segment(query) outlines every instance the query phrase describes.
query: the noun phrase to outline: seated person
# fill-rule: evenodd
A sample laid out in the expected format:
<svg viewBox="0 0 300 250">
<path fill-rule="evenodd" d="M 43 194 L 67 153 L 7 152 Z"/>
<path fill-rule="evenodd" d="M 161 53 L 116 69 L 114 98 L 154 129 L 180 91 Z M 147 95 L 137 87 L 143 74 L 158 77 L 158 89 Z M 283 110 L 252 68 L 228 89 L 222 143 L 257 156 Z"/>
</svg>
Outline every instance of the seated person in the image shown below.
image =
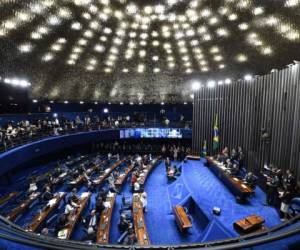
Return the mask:
<svg viewBox="0 0 300 250">
<path fill-rule="evenodd" d="M 120 216 L 120 221 L 118 225 L 118 227 L 120 231 L 120 232 L 124 232 L 124 231 L 128 230 L 131 223 L 131 221 L 129 220 L 124 212 L 122 212 Z"/>
<path fill-rule="evenodd" d="M 48 186 L 46 186 L 45 189 L 45 191 L 42 195 L 42 197 L 43 201 L 47 202 L 53 198 L 53 193 L 52 195 L 51 188 Z"/>
<path fill-rule="evenodd" d="M 234 176 L 235 176 L 239 175 L 240 171 L 239 165 L 237 164 L 232 164 L 232 168 L 230 170 L 230 174 Z"/>
<path fill-rule="evenodd" d="M 228 147 L 225 147 L 217 156 L 217 160 L 221 162 L 225 162 L 229 157 L 229 151 Z"/>
<path fill-rule="evenodd" d="M 141 188 L 139 183 L 137 180 L 134 184 L 133 189 L 134 192 L 140 192 Z"/>
<path fill-rule="evenodd" d="M 234 161 L 238 159 L 238 154 L 236 150 L 235 149 L 234 147 L 231 151 L 230 156 L 231 161 Z"/>
<path fill-rule="evenodd" d="M 95 240 L 97 229 L 97 219 L 98 221 L 96 210 L 92 210 L 90 214 L 85 218 L 84 217 L 83 222 L 85 226 L 87 234 L 84 238 L 83 240 Z"/>
<path fill-rule="evenodd" d="M 32 178 L 29 185 L 28 192 L 29 195 L 37 191 L 38 189 L 37 185 L 36 180 L 35 178 Z"/>
<path fill-rule="evenodd" d="M 71 201 L 73 203 L 77 203 L 79 201 L 79 197 L 77 195 L 77 189 L 75 188 L 73 188 L 71 194 L 70 192 L 69 201 Z"/>
<path fill-rule="evenodd" d="M 71 213 L 71 215 L 75 213 L 77 207 L 78 208 L 79 206 L 77 204 L 71 201 L 68 201 L 68 203 L 66 205 L 64 212 L 66 215 L 70 215 Z"/>
<path fill-rule="evenodd" d="M 182 166 L 179 166 L 178 169 L 175 165 L 174 167 L 175 171 L 175 175 L 178 176 L 181 174 L 182 170 Z"/>
<path fill-rule="evenodd" d="M 177 178 L 175 174 L 176 172 L 176 168 L 175 170 L 176 166 L 173 167 L 170 167 L 167 173 L 167 176 L 169 180 L 176 180 Z"/>
<path fill-rule="evenodd" d="M 67 226 L 69 222 L 68 219 L 68 215 L 64 214 L 60 214 L 62 215 L 58 218 L 58 221 L 55 227 L 55 234 L 57 235 L 59 231 L 63 229 Z"/>
<path fill-rule="evenodd" d="M 105 208 L 103 203 L 104 203 L 103 197 L 99 195 L 96 200 L 96 210 L 100 215 Z"/>
<path fill-rule="evenodd" d="M 144 191 L 141 196 L 141 200 L 140 198 L 143 207 L 143 211 L 146 212 L 147 210 L 147 193 Z"/>
<path fill-rule="evenodd" d="M 250 172 L 248 173 L 247 173 L 244 179 L 244 181 L 247 185 L 253 189 L 255 189 L 257 177 L 251 172 Z"/>
<path fill-rule="evenodd" d="M 128 230 L 128 234 L 125 238 L 123 242 L 123 244 L 128 245 L 134 245 L 137 241 L 137 239 L 133 228 L 131 228 Z"/>
</svg>

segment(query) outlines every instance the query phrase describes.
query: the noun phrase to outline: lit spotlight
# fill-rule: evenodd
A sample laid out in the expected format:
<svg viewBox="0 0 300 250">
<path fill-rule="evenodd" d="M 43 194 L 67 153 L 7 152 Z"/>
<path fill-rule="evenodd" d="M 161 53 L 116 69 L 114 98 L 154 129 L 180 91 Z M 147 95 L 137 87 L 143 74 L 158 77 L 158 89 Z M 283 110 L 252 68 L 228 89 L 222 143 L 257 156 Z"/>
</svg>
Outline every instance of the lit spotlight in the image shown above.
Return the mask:
<svg viewBox="0 0 300 250">
<path fill-rule="evenodd" d="M 33 101 L 33 103 L 37 103 L 38 102 L 35 98 Z"/>
<path fill-rule="evenodd" d="M 226 80 L 225 78 L 225 84 L 231 84 L 232 80 L 231 82 L 231 79 L 227 78 Z"/>
<path fill-rule="evenodd" d="M 192 90 L 196 91 L 200 89 L 201 85 L 201 83 L 197 81 L 194 81 L 192 84 Z"/>
<path fill-rule="evenodd" d="M 106 108 L 104 108 L 103 111 L 104 113 L 108 113 L 110 111 Z"/>
<path fill-rule="evenodd" d="M 211 88 L 215 87 L 216 83 L 215 81 L 211 80 L 207 82 L 207 87 L 209 88 Z"/>
<path fill-rule="evenodd" d="M 244 76 L 244 80 L 249 81 L 253 80 L 252 79 L 252 76 L 249 74 L 248 74 Z"/>
</svg>

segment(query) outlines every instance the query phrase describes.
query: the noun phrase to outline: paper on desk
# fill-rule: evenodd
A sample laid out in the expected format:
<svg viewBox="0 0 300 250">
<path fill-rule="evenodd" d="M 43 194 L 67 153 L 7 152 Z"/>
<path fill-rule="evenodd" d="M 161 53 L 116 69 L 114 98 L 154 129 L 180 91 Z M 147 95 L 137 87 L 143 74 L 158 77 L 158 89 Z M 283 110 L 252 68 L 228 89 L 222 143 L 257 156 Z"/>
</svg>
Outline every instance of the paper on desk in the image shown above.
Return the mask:
<svg viewBox="0 0 300 250">
<path fill-rule="evenodd" d="M 48 201 L 48 205 L 51 207 L 56 204 L 57 200 L 58 199 L 54 198 Z"/>
<path fill-rule="evenodd" d="M 58 233 L 58 238 L 62 239 L 66 239 L 67 238 L 67 234 L 68 230 L 66 229 L 62 229 L 64 230 L 60 230 Z"/>
<path fill-rule="evenodd" d="M 110 202 L 105 202 L 103 203 L 105 208 L 110 208 L 111 206 Z"/>
<path fill-rule="evenodd" d="M 81 198 L 85 198 L 89 196 L 89 192 L 85 192 L 81 194 Z"/>
</svg>

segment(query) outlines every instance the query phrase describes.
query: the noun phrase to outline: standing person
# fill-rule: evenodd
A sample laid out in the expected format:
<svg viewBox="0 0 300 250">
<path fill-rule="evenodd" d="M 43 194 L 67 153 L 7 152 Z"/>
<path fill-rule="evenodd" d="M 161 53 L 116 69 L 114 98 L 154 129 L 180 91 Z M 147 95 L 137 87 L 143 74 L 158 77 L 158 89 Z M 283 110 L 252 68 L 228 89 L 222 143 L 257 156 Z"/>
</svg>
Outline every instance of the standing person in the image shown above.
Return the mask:
<svg viewBox="0 0 300 250">
<path fill-rule="evenodd" d="M 177 161 L 178 157 L 178 149 L 175 145 L 174 148 L 173 153 L 174 161 Z"/>
<path fill-rule="evenodd" d="M 277 175 L 278 174 L 272 174 L 271 176 L 267 177 L 267 184 L 266 182 L 267 188 L 266 205 L 270 205 L 273 206 L 275 202 L 275 199 L 278 195 L 277 189 L 279 185 L 279 179 Z"/>
<path fill-rule="evenodd" d="M 289 187 L 285 185 L 283 191 L 279 192 L 279 197 L 281 200 L 280 213 L 281 211 L 282 220 L 284 221 L 288 219 L 288 212 L 292 198 L 292 193 Z"/>
<path fill-rule="evenodd" d="M 166 156 L 166 147 L 164 144 L 161 149 L 162 155 L 164 159 Z"/>
<path fill-rule="evenodd" d="M 166 172 L 168 172 L 168 168 L 169 169 L 171 165 L 171 162 L 168 156 L 165 161 L 165 166 Z"/>
</svg>

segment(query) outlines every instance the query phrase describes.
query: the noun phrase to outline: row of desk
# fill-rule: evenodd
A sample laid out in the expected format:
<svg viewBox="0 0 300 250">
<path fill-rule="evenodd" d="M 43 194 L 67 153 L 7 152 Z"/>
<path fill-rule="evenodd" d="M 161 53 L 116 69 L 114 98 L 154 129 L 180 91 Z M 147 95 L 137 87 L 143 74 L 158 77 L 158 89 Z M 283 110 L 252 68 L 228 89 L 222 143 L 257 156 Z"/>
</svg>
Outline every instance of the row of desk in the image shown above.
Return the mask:
<svg viewBox="0 0 300 250">
<path fill-rule="evenodd" d="M 17 217 L 25 212 L 35 200 L 39 198 L 41 194 L 40 192 L 35 192 L 30 195 L 23 200 L 20 205 L 13 209 L 6 217 L 7 219 L 11 221 L 15 221 Z"/>
<path fill-rule="evenodd" d="M 116 198 L 116 194 L 112 193 L 109 194 L 111 195 L 106 197 L 106 206 L 107 206 L 100 216 L 97 234 L 96 238 L 96 242 L 100 244 L 108 244 L 109 242 L 111 219 L 115 203 Z M 134 167 L 133 163 L 125 169 L 124 173 L 120 174 L 116 180 L 115 181 L 115 185 L 119 187 L 121 187 Z"/>
<path fill-rule="evenodd" d="M 11 200 L 17 196 L 18 192 L 12 192 L 8 194 L 2 197 L 1 196 L 0 203 L 0 207 L 4 205 Z"/>
<path fill-rule="evenodd" d="M 86 192 L 82 193 L 80 198 L 77 204 L 79 206 L 76 210 L 74 214 L 70 214 L 68 219 L 69 221 L 65 228 L 64 228 L 58 232 L 58 238 L 63 239 L 70 239 L 76 224 L 81 214 L 85 208 L 89 201 L 91 194 L 90 192 Z"/>
<path fill-rule="evenodd" d="M 133 216 L 133 220 L 134 228 L 137 239 L 138 244 L 141 245 L 150 245 L 150 239 L 148 234 L 144 216 L 143 207 L 141 200 L 142 193 L 134 193 L 133 196 L 133 202 L 132 206 Z M 138 180 L 141 186 L 144 186 L 147 178 L 156 165 L 157 165 L 158 160 L 157 158 L 153 160 L 152 160 L 150 164 L 148 164 L 146 168 L 141 171 L 144 172 L 140 176 Z"/>
<path fill-rule="evenodd" d="M 124 162 L 124 159 L 120 160 L 115 163 L 110 167 L 106 169 L 105 169 L 104 173 L 97 178 L 98 179 L 93 180 L 93 184 L 98 185 L 100 185 L 111 173 L 113 171 L 122 163 Z"/>
<path fill-rule="evenodd" d="M 237 198 L 241 201 L 243 201 L 247 200 L 247 198 L 253 194 L 254 194 L 254 190 L 251 188 L 241 180 L 238 178 L 229 174 L 226 170 L 226 167 L 220 162 L 216 160 L 211 157 L 206 157 L 208 165 L 208 166 L 212 171 L 226 186 L 235 196 Z"/>
<path fill-rule="evenodd" d="M 44 221 L 45 221 L 47 217 L 57 209 L 60 203 L 65 196 L 67 194 L 64 192 L 58 192 L 60 193 L 56 193 L 54 196 L 41 211 L 40 213 L 36 214 L 37 215 L 33 218 L 31 223 L 27 226 L 26 230 L 32 232 L 36 232 Z"/>
</svg>

